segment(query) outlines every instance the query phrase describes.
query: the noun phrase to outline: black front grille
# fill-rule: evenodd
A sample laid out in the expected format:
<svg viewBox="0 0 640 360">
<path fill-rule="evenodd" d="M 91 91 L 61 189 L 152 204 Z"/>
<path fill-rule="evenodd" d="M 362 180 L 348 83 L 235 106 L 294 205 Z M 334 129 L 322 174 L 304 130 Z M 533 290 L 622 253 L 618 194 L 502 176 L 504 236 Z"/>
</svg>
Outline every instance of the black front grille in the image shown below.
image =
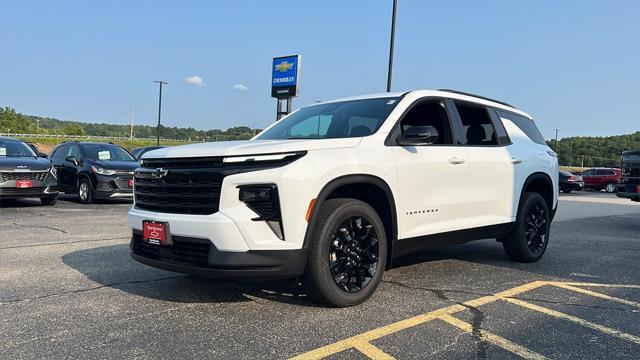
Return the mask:
<svg viewBox="0 0 640 360">
<path fill-rule="evenodd" d="M 7 194 L 35 194 L 44 193 L 45 187 L 20 188 L 12 188 L 0 187 L 0 193 Z"/>
<path fill-rule="evenodd" d="M 145 161 L 142 170 L 135 173 L 135 197 L 136 207 L 141 209 L 159 212 L 200 215 L 212 214 L 218 211 L 222 181 L 224 177 L 221 159 L 180 159 L 176 160 L 166 159 L 155 161 Z M 153 171 L 160 168 L 167 171 L 161 176 L 154 176 Z"/>
<path fill-rule="evenodd" d="M 180 264 L 200 266 L 207 266 L 209 253 L 211 248 L 211 244 L 203 240 L 203 242 L 194 242 L 180 241 L 174 238 L 173 245 L 164 247 L 147 243 L 142 240 L 142 235 L 138 233 L 134 233 L 132 241 L 132 250 L 134 254 L 151 259 Z"/>
<path fill-rule="evenodd" d="M 45 181 L 50 174 L 47 170 L 43 172 L 0 172 L 0 182 L 10 181 L 14 180 L 34 180 Z"/>
</svg>

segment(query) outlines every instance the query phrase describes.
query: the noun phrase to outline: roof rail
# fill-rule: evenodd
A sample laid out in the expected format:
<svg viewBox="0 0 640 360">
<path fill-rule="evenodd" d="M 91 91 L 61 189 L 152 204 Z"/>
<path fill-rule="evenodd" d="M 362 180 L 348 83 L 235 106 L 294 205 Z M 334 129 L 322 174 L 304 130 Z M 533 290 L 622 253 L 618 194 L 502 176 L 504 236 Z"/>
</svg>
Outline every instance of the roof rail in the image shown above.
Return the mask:
<svg viewBox="0 0 640 360">
<path fill-rule="evenodd" d="M 455 90 L 449 89 L 440 89 L 437 91 L 442 91 L 447 92 L 474 97 L 494 102 L 507 106 L 512 108 L 517 109 L 516 107 L 508 103 L 490 98 L 478 95 L 471 93 Z"/>
</svg>

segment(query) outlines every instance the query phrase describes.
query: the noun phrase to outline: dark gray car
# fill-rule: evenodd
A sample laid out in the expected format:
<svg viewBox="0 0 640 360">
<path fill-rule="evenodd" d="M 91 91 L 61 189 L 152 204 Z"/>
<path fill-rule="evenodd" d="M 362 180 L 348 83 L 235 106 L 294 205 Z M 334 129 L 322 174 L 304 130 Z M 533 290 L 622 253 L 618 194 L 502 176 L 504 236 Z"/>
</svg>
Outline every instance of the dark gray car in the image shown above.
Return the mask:
<svg viewBox="0 0 640 360">
<path fill-rule="evenodd" d="M 38 156 L 29 145 L 24 142 L 17 139 L 6 137 L 0 137 L 0 199 L 31 198 L 40 198 L 43 205 L 51 205 L 55 204 L 58 194 L 58 187 L 56 173 L 49 160 Z"/>
</svg>

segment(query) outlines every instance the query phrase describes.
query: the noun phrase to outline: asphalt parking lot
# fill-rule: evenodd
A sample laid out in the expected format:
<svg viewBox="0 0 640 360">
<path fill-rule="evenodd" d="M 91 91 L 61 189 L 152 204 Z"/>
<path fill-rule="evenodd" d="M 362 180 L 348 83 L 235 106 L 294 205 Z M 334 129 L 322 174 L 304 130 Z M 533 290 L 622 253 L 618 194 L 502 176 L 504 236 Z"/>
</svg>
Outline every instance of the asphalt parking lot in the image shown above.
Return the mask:
<svg viewBox="0 0 640 360">
<path fill-rule="evenodd" d="M 10 202 L 0 207 L 0 355 L 4 359 L 35 358 L 243 358 L 368 358 L 551 358 L 574 359 L 595 358 L 638 359 L 640 345 L 640 205 L 603 193 L 562 193 L 558 213 L 551 230 L 551 241 L 544 259 L 534 264 L 511 263 L 496 240 L 486 240 L 450 247 L 401 259 L 386 275 L 376 294 L 365 305 L 344 309 L 323 308 L 311 302 L 298 290 L 283 283 L 251 284 L 211 280 L 157 270 L 134 262 L 129 256 L 129 230 L 126 217 L 129 202 L 80 205 L 74 197 L 63 196 L 55 207 L 36 206 L 36 201 Z"/>
</svg>

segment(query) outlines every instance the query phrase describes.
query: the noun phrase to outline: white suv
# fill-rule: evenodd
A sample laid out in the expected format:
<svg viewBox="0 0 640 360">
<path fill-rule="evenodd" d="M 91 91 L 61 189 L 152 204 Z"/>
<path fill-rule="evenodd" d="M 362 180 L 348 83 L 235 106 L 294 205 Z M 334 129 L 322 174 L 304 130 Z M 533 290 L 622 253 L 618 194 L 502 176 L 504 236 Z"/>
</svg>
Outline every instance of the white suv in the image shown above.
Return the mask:
<svg viewBox="0 0 640 360">
<path fill-rule="evenodd" d="M 206 143 L 160 149 L 145 154 L 135 176 L 135 203 L 128 215 L 133 234 L 131 245 L 133 259 L 152 266 L 179 272 L 219 278 L 300 278 L 312 299 L 335 306 L 351 306 L 365 301 L 376 289 L 385 271 L 398 256 L 434 247 L 478 239 L 497 238 L 512 259 L 523 262 L 540 260 L 548 245 L 550 225 L 557 206 L 558 167 L 556 154 L 549 148 L 529 115 L 503 102 L 451 90 L 421 91 L 386 93 L 317 103 L 300 109 L 277 122 L 249 141 Z"/>
</svg>

